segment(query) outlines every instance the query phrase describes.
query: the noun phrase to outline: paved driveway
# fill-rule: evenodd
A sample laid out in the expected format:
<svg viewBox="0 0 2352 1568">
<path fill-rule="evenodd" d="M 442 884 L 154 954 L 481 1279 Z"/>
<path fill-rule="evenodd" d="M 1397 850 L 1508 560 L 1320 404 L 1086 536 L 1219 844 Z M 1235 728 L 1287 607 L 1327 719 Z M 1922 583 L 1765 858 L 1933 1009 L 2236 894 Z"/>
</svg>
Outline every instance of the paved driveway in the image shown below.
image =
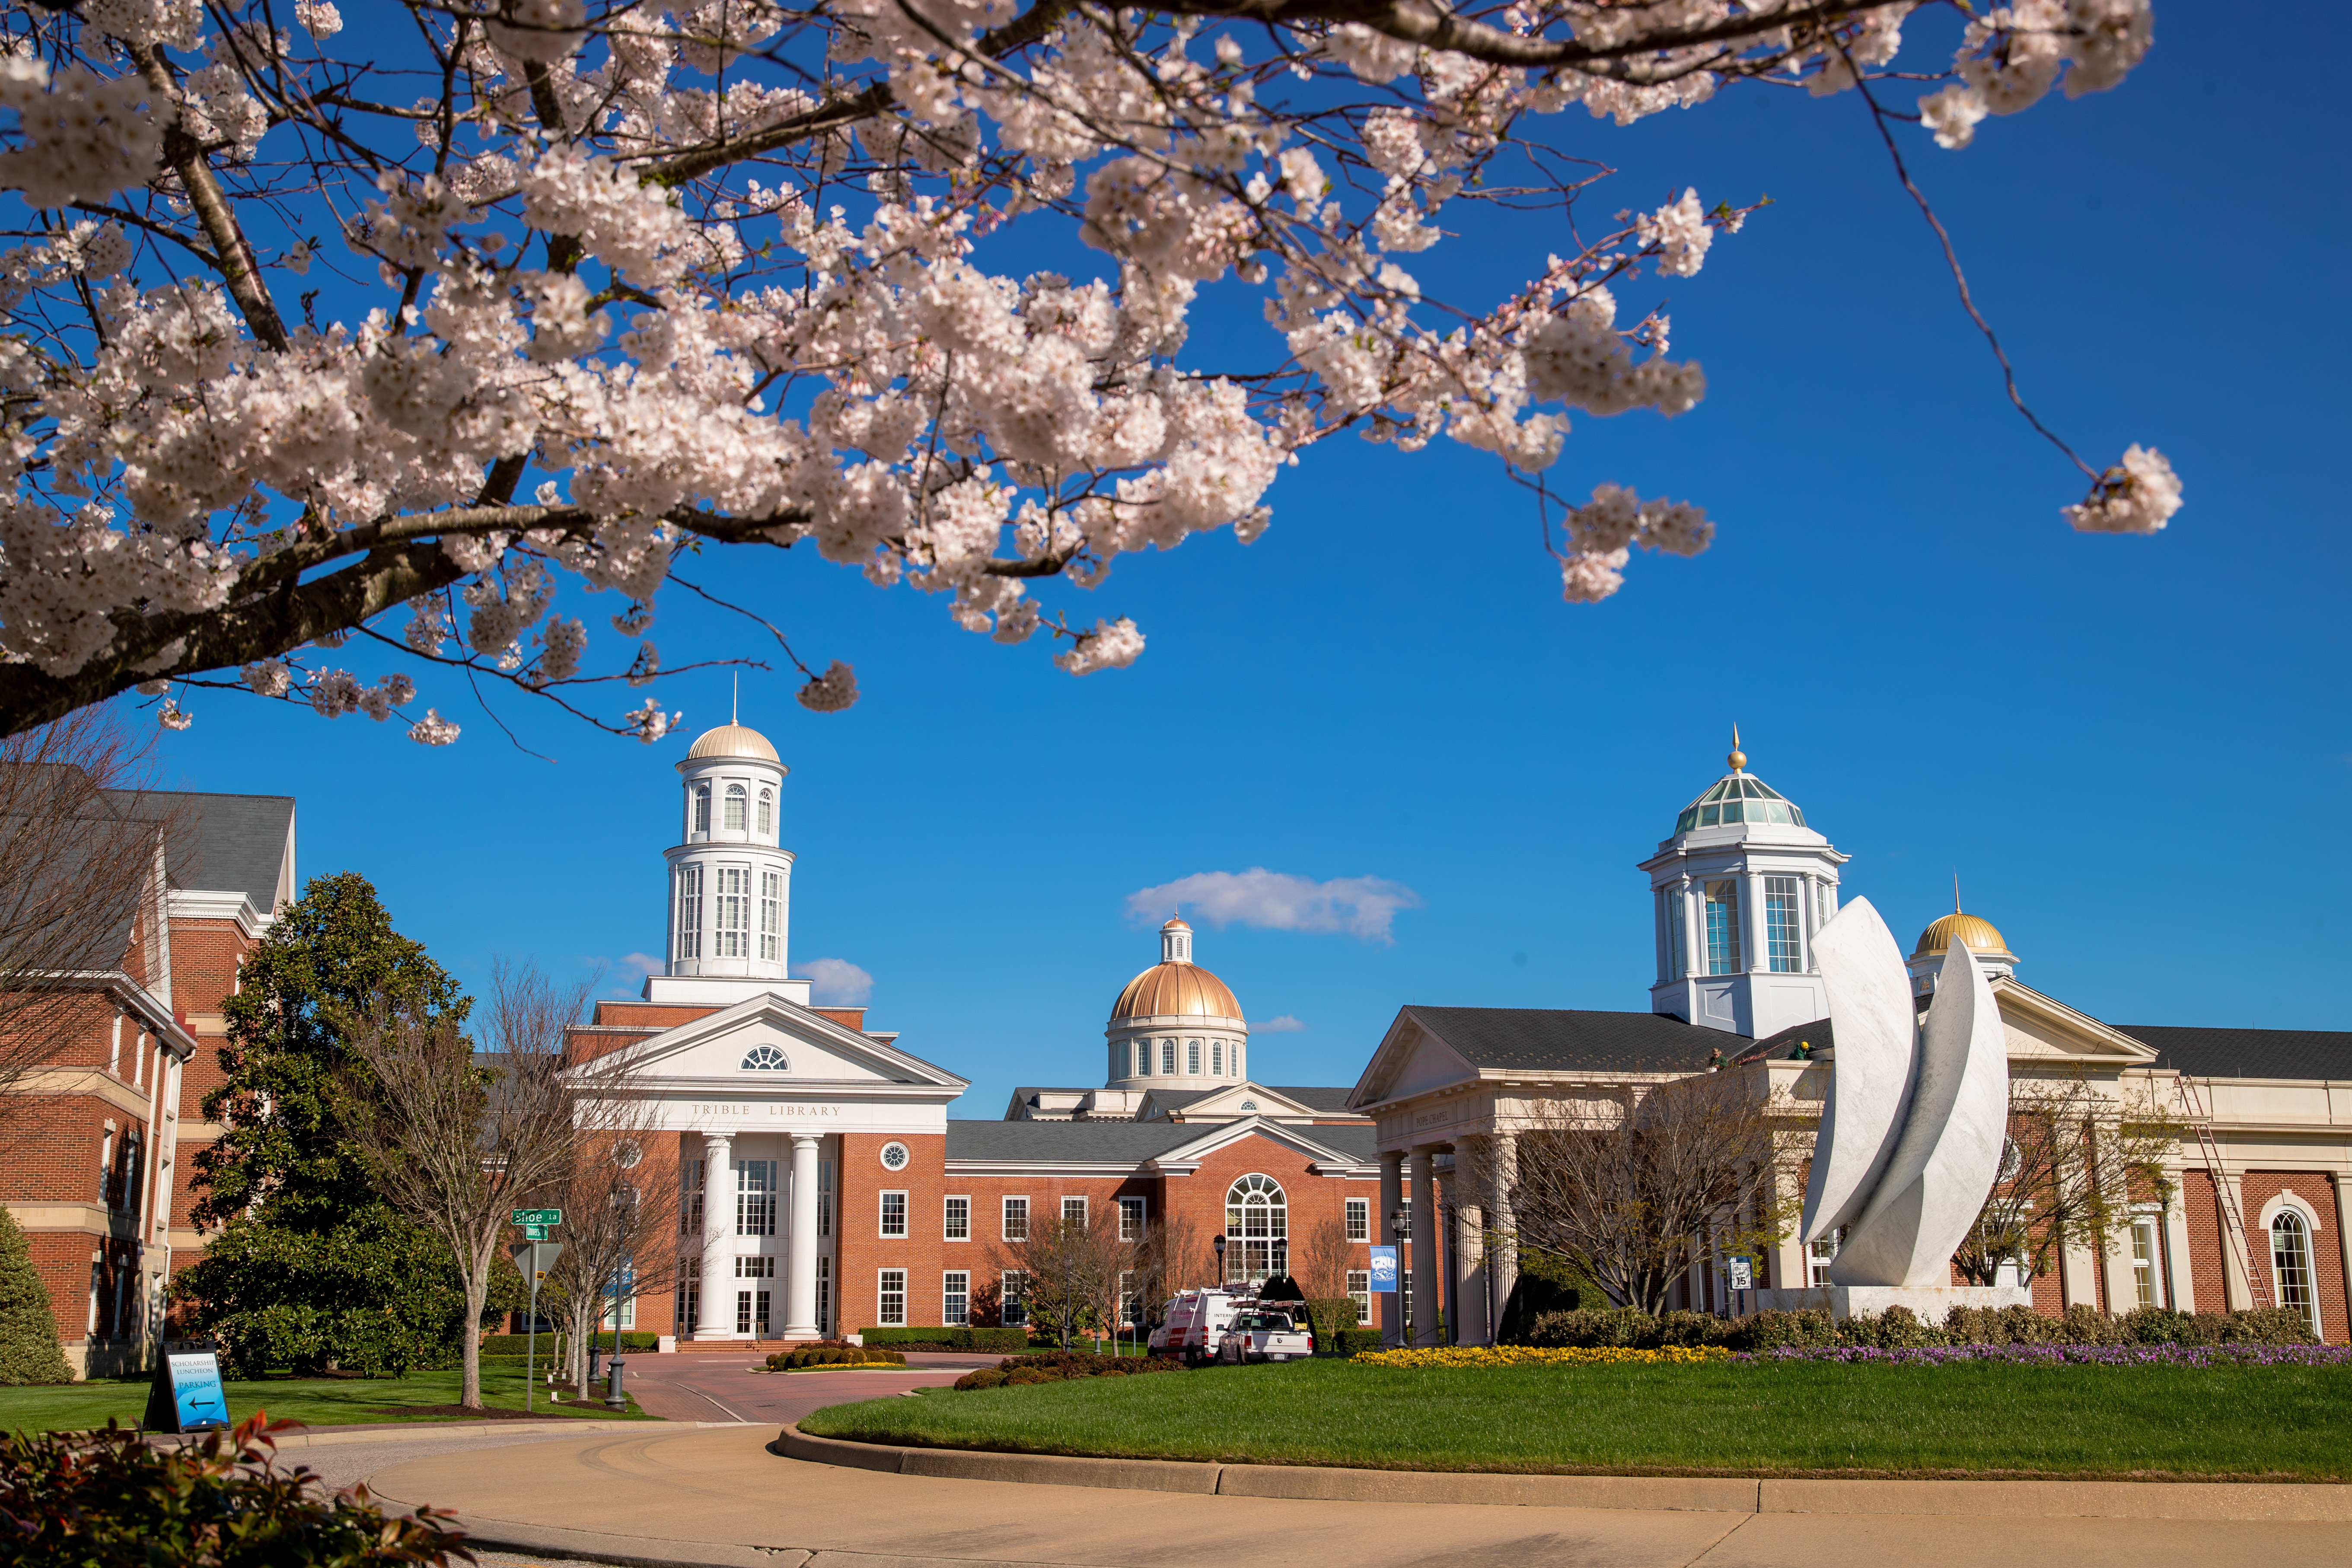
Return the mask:
<svg viewBox="0 0 2352 1568">
<path fill-rule="evenodd" d="M 907 1369 L 771 1373 L 750 1353 L 688 1352 L 627 1357 L 624 1373 L 627 1388 L 647 1412 L 673 1421 L 748 1421 L 778 1427 L 824 1406 L 897 1394 L 911 1388 L 950 1383 L 971 1369 L 995 1366 L 1002 1357 L 910 1353 Z"/>
</svg>

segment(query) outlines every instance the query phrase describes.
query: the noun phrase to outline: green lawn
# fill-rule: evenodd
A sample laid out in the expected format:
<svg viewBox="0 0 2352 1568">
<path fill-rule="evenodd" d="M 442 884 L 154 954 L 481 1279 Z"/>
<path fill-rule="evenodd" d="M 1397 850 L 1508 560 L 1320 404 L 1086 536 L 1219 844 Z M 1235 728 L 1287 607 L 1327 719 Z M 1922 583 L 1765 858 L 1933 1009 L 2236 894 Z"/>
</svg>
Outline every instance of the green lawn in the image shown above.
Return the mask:
<svg viewBox="0 0 2352 1568">
<path fill-rule="evenodd" d="M 2026 1367 L 1985 1363 L 1911 1366 L 1806 1364 L 1641 1365 L 1393 1370 L 1321 1361 L 900 1397 L 824 1408 L 800 1422 L 811 1434 L 915 1445 L 1054 1453 L 1406 1468 L 1655 1473 L 1763 1472 L 2257 1475 L 2313 1479 L 2352 1478 L 2352 1368 Z"/>
<path fill-rule="evenodd" d="M 383 1379 L 275 1379 L 226 1383 L 231 1418 L 241 1419 L 261 1407 L 272 1415 L 314 1426 L 404 1421 L 463 1419 L 457 1416 L 386 1412 L 392 1406 L 456 1405 L 460 1394 L 461 1373 L 455 1369 Z M 102 1380 L 61 1386 L 0 1387 L 0 1429 L 47 1428 L 85 1429 L 103 1426 L 110 1415 L 128 1426 L 140 1421 L 146 1406 L 149 1379 Z M 524 1405 L 524 1378 L 520 1362 L 509 1366 L 485 1361 L 482 1372 L 485 1404 L 519 1412 Z M 543 1387 L 534 1400 L 534 1414 L 564 1415 L 579 1408 L 568 1403 L 550 1410 Z M 647 1419 L 631 1400 L 631 1415 L 620 1417 L 595 1405 L 596 1415 L 580 1419 Z"/>
</svg>

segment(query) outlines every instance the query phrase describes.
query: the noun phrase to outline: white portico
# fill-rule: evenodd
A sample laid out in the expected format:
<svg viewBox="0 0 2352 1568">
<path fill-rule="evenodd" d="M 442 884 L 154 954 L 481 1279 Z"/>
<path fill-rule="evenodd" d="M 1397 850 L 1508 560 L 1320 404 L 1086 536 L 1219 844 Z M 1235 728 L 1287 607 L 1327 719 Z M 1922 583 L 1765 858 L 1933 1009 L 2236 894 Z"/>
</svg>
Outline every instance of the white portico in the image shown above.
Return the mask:
<svg viewBox="0 0 2352 1568">
<path fill-rule="evenodd" d="M 646 1131 L 677 1134 L 682 1208 L 678 1337 L 701 1341 L 761 1338 L 814 1339 L 839 1330 L 840 1190 L 845 1151 L 907 1159 L 905 1140 L 940 1143 L 946 1132 L 946 1109 L 969 1082 L 896 1047 L 894 1034 L 863 1029 L 863 1008 L 812 1006 L 809 981 L 788 976 L 789 876 L 793 856 L 781 847 L 782 763 L 764 736 L 732 721 L 698 737 L 679 766 L 683 795 L 680 841 L 666 851 L 667 953 L 664 972 L 647 977 L 642 1003 L 600 1003 L 594 1022 L 573 1031 L 574 1049 L 626 1052 L 646 1100 Z"/>
</svg>

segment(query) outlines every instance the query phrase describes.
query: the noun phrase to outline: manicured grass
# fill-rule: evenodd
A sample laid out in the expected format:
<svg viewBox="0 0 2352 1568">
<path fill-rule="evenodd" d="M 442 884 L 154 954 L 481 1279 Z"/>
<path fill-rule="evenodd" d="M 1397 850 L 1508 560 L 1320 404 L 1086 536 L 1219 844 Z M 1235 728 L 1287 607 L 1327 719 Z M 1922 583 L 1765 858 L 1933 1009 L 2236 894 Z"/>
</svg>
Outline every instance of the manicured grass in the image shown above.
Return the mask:
<svg viewBox="0 0 2352 1568">
<path fill-rule="evenodd" d="M 454 1369 L 383 1379 L 278 1379 L 225 1384 L 231 1419 L 240 1419 L 263 1407 L 272 1416 L 318 1426 L 405 1421 L 463 1420 L 458 1415 L 386 1413 L 389 1406 L 456 1405 L 460 1395 L 461 1373 Z M 53 1386 L 0 1387 L 0 1429 L 85 1429 L 103 1426 L 110 1415 L 126 1426 L 138 1424 L 145 1409 L 150 1381 L 143 1377 Z M 525 1404 L 522 1368 L 486 1362 L 482 1370 L 484 1403 L 495 1408 L 520 1411 Z M 543 1387 L 534 1399 L 534 1414 L 562 1415 L 578 1409 L 570 1401 L 551 1410 Z M 632 1400 L 629 1416 L 614 1415 L 597 1404 L 594 1414 L 579 1419 L 647 1419 Z"/>
<path fill-rule="evenodd" d="M 950 1392 L 830 1407 L 800 1422 L 810 1434 L 908 1445 L 1087 1455 L 1403 1468 L 1643 1473 L 2178 1475 L 2340 1479 L 2352 1476 L 2352 1369 L 2338 1367 L 2021 1367 L 1986 1363 L 1911 1367 L 1807 1363 L 1395 1370 L 1330 1361 Z"/>
</svg>

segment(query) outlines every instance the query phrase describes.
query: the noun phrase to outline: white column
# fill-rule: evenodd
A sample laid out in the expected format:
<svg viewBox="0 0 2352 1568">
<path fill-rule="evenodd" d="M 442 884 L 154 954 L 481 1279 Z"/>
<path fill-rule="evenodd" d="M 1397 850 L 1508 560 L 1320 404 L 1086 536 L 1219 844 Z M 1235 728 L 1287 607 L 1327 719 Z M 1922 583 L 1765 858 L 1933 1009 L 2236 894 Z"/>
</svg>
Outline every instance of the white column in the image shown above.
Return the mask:
<svg viewBox="0 0 2352 1568">
<path fill-rule="evenodd" d="M 731 1133 L 704 1134 L 704 1216 L 698 1328 L 693 1337 L 697 1341 L 733 1339 L 736 1284 L 732 1265 L 736 1194 L 731 1156 Z"/>
<path fill-rule="evenodd" d="M 2185 1169 L 2169 1173 L 2175 1190 L 2166 1205 L 2163 1216 L 2166 1247 L 2165 1267 L 2165 1306 L 2181 1311 L 2196 1311 L 2187 1215 L 2188 1188 Z"/>
<path fill-rule="evenodd" d="M 1488 1226 L 1486 1264 L 1492 1306 L 1490 1327 L 1499 1331 L 1517 1279 L 1517 1222 L 1510 1194 L 1517 1176 L 1516 1134 L 1505 1131 L 1492 1135 L 1486 1147 L 1489 1157 L 1488 1184 Z"/>
<path fill-rule="evenodd" d="M 792 1138 L 786 1320 L 781 1334 L 787 1339 L 822 1337 L 816 1322 L 816 1270 L 819 1247 L 817 1230 L 819 1133 L 793 1133 Z"/>
<path fill-rule="evenodd" d="M 1391 1152 L 1381 1153 L 1380 1195 L 1375 1234 L 1382 1246 L 1398 1246 L 1391 1215 L 1402 1206 L 1403 1191 L 1402 1177 L 1402 1152 Z M 1406 1281 L 1399 1279 L 1400 1290 L 1382 1293 L 1377 1299 L 1384 1348 L 1400 1348 L 1403 1343 L 1403 1289 Z"/>
<path fill-rule="evenodd" d="M 1438 1276 L 1442 1248 L 1440 1205 L 1433 1165 L 1433 1146 L 1423 1145 L 1411 1150 L 1412 1302 L 1412 1343 L 1418 1347 L 1435 1347 L 1442 1343 L 1439 1334 L 1439 1295 Z"/>
</svg>

